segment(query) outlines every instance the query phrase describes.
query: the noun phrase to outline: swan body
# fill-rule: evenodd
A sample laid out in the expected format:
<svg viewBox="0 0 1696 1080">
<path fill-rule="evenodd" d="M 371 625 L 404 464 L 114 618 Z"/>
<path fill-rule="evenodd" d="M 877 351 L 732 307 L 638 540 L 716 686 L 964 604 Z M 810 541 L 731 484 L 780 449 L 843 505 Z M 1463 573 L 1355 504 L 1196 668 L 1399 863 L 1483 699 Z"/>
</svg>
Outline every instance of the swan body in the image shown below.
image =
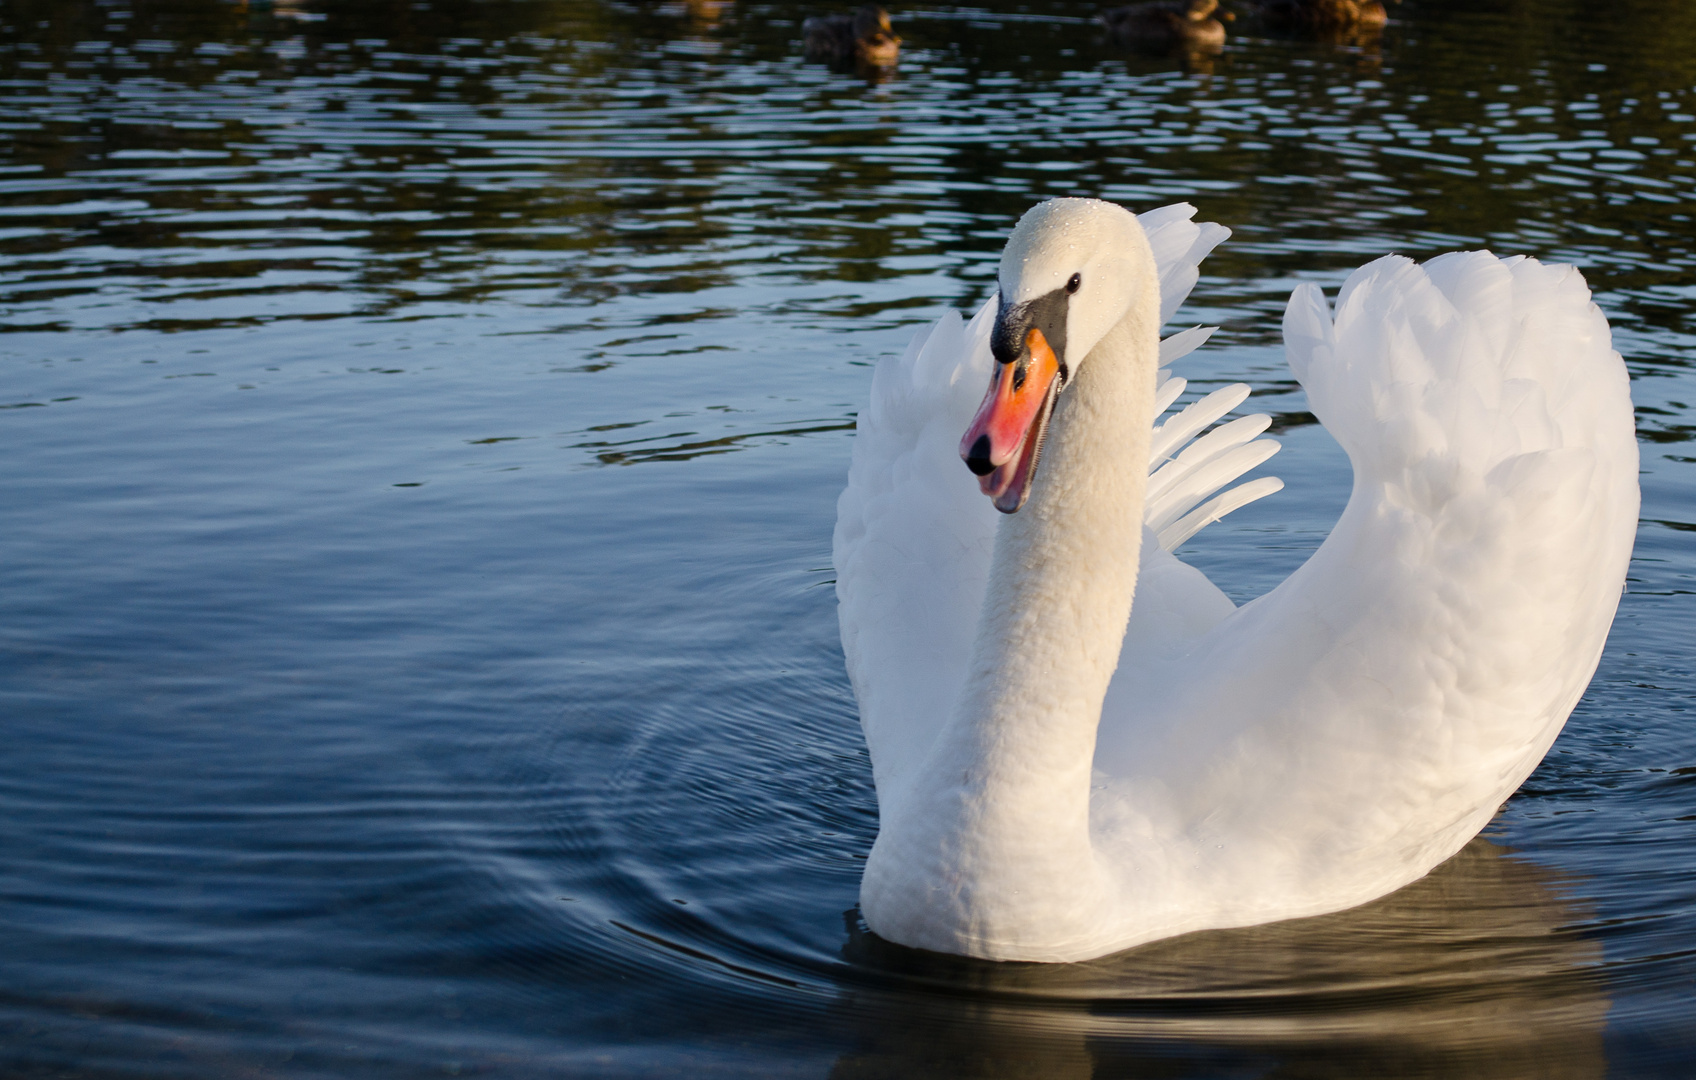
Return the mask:
<svg viewBox="0 0 1696 1080">
<path fill-rule="evenodd" d="M 1392 255 L 1354 272 L 1332 308 L 1314 285 L 1297 288 L 1283 320 L 1288 360 L 1318 416 L 1349 454 L 1356 478 L 1348 506 L 1320 550 L 1275 590 L 1240 607 L 1170 551 L 1210 521 L 1282 485 L 1266 477 L 1214 494 L 1270 455 L 1266 417 L 1242 417 L 1199 435 L 1248 394 L 1228 387 L 1155 424 L 1184 388 L 1162 368 L 1205 340 L 1206 328 L 1158 338 L 1225 230 L 1176 205 L 1140 216 L 1096 200 L 1060 199 L 1035 206 L 1016 227 L 1000 265 L 999 291 L 969 323 L 950 313 L 875 371 L 869 408 L 862 413 L 833 543 L 843 646 L 874 768 L 881 825 L 862 878 L 861 911 L 873 932 L 904 945 L 999 960 L 1077 961 L 1186 931 L 1252 924 L 1349 908 L 1415 881 L 1465 844 L 1541 760 L 1594 672 L 1621 591 L 1637 518 L 1637 456 L 1626 370 L 1577 270 L 1481 252 L 1447 254 L 1421 266 Z"/>
</svg>

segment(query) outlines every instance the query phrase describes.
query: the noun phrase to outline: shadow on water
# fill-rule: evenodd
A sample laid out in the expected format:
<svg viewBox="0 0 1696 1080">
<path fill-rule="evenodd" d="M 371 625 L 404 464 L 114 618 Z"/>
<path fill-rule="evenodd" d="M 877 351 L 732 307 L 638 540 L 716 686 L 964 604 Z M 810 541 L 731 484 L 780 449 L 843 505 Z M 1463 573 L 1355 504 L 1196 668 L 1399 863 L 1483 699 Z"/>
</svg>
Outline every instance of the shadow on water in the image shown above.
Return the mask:
<svg viewBox="0 0 1696 1080">
<path fill-rule="evenodd" d="M 1583 1078 L 1608 1073 L 1602 1031 L 1609 1007 L 1601 948 L 1574 927 L 1587 914 L 1562 880 L 1481 837 L 1424 880 L 1365 907 L 1331 916 L 1174 938 L 1090 963 L 1063 966 L 978 963 L 891 946 L 864 929 L 852 913 L 845 955 L 852 963 L 933 990 L 928 999 L 864 987 L 845 994 L 837 1007 L 862 1034 L 830 1074 L 841 1080 L 930 1076 L 983 1078 L 1224 1075 L 1417 1077 L 1447 1075 Z"/>
</svg>

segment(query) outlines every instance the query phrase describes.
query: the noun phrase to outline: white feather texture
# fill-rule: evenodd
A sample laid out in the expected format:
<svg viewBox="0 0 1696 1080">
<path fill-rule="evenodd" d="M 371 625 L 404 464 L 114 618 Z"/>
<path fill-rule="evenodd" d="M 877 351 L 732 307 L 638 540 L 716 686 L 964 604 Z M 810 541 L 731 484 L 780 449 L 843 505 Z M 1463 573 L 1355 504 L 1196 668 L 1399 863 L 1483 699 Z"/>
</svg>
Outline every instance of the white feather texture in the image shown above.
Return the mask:
<svg viewBox="0 0 1696 1080">
<path fill-rule="evenodd" d="M 1170 552 L 1204 525 L 1282 486 L 1270 477 L 1221 491 L 1274 452 L 1265 417 L 1244 417 L 1203 432 L 1247 397 L 1246 387 L 1219 390 L 1156 426 L 1184 384 L 1155 369 L 1206 341 L 1200 327 L 1155 344 L 1152 329 L 1108 334 L 1062 399 L 1029 506 L 1007 519 L 996 513 L 960 460 L 957 446 L 989 379 L 993 298 L 969 323 L 950 313 L 875 371 L 870 406 L 861 415 L 834 540 L 842 640 L 874 768 L 882 824 L 861 895 L 872 930 L 905 944 L 996 959 L 1075 961 L 1177 933 L 1322 913 L 1362 903 L 1422 876 L 1472 837 L 1541 759 L 1594 672 L 1621 590 L 1637 519 L 1637 456 L 1626 370 L 1577 270 L 1477 252 L 1445 255 L 1422 266 L 1391 256 L 1359 269 L 1341 289 L 1334 317 L 1317 287 L 1299 287 L 1285 316 L 1286 355 L 1316 414 L 1349 454 L 1356 475 L 1349 505 L 1321 549 L 1275 590 L 1240 608 Z M 1196 283 L 1198 262 L 1229 233 L 1182 204 L 1141 215 L 1164 324 Z M 1148 475 L 1104 468 L 1097 484 L 1083 429 L 1112 423 L 1148 462 Z M 1122 246 L 1120 218 L 1069 199 L 1076 229 Z M 1074 608 L 1099 592 L 1129 604 L 1065 618 L 1020 606 Z M 1139 373 L 1116 392 L 1107 373 L 1109 352 Z M 1122 509 L 1134 512 L 1144 538 L 1113 533 Z M 1090 394 L 1130 411 L 1094 422 Z M 1001 662 L 1033 653 L 1030 670 Z"/>
</svg>

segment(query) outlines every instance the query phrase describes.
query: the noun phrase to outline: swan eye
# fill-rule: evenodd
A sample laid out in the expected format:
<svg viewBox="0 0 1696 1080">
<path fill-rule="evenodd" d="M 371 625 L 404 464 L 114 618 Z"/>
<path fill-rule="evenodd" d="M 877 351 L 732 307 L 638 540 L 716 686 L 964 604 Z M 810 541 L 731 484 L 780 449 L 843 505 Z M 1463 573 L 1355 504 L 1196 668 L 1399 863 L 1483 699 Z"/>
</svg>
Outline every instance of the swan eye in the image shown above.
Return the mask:
<svg viewBox="0 0 1696 1080">
<path fill-rule="evenodd" d="M 1066 290 L 1068 294 L 1075 293 L 1081 285 L 1081 275 L 1075 272 L 1066 283 Z"/>
</svg>

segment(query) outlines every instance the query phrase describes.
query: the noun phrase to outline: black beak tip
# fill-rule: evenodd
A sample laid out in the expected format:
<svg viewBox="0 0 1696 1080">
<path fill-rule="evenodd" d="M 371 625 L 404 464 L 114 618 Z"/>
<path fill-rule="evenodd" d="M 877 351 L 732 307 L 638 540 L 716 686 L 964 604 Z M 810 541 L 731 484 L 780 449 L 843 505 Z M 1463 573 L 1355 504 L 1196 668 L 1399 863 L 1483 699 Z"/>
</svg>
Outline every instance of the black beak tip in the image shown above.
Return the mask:
<svg viewBox="0 0 1696 1080">
<path fill-rule="evenodd" d="M 980 436 L 973 444 L 965 460 L 968 468 L 976 475 L 981 476 L 989 474 L 994 468 L 989 459 L 990 451 L 990 442 L 987 434 Z"/>
</svg>

